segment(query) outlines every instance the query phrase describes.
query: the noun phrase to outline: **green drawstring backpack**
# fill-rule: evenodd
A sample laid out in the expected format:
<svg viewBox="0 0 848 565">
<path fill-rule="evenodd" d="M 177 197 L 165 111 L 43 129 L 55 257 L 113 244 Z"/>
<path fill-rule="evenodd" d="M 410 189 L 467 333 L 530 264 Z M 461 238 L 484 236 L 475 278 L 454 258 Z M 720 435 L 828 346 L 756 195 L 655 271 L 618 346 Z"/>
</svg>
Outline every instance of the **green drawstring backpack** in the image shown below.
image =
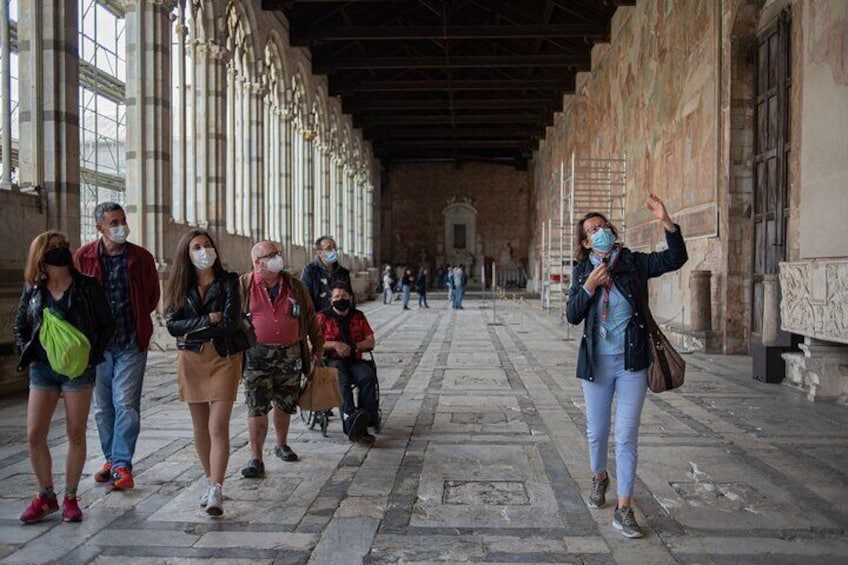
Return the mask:
<svg viewBox="0 0 848 565">
<path fill-rule="evenodd" d="M 39 332 L 39 337 L 41 344 L 45 351 L 50 365 L 55 372 L 73 379 L 82 375 L 88 366 L 91 347 L 89 340 L 80 330 L 64 319 L 61 313 L 51 308 L 44 308 L 43 317 Z"/>
</svg>

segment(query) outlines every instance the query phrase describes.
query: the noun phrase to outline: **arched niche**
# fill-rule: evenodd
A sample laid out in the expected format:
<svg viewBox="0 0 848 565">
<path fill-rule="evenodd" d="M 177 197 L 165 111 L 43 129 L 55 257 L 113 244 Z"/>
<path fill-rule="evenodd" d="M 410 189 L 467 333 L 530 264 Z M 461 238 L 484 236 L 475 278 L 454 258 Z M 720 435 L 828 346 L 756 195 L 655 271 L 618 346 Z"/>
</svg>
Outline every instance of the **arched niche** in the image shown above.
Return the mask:
<svg viewBox="0 0 848 565">
<path fill-rule="evenodd" d="M 456 197 L 449 201 L 442 211 L 444 218 L 444 240 L 445 244 L 444 253 L 446 262 L 453 264 L 464 263 L 466 267 L 466 272 L 470 274 L 475 258 L 477 235 L 476 225 L 477 221 L 477 211 L 469 197 Z"/>
</svg>

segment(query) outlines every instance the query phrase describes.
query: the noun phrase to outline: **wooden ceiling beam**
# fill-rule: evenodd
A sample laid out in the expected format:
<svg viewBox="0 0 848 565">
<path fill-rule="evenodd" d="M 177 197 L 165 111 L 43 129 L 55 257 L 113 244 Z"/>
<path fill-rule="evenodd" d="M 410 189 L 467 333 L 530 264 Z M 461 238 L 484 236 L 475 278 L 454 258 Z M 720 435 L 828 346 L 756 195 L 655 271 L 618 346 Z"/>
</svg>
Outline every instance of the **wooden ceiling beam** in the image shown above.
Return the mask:
<svg viewBox="0 0 848 565">
<path fill-rule="evenodd" d="M 370 80 L 364 79 L 357 81 L 336 79 L 330 83 L 330 91 L 332 95 L 366 92 L 416 92 L 439 91 L 495 91 L 518 90 L 553 90 L 560 92 L 574 90 L 574 77 L 569 73 L 562 78 L 552 79 L 516 79 L 438 80 L 423 79 L 419 80 Z"/>
<path fill-rule="evenodd" d="M 477 40 L 488 39 L 571 38 L 597 40 L 604 40 L 609 38 L 609 26 L 591 22 L 576 24 L 500 25 L 453 26 L 445 28 L 438 26 L 323 27 L 317 26 L 303 28 L 296 21 L 292 28 L 291 41 L 293 45 L 302 46 L 335 41 L 386 41 L 409 40 L 455 40 L 470 39 Z"/>
<path fill-rule="evenodd" d="M 325 74 L 344 69 L 357 70 L 392 69 L 439 69 L 531 67 L 567 67 L 573 70 L 588 70 L 590 62 L 588 53 L 575 54 L 513 55 L 485 56 L 419 56 L 415 55 L 396 57 L 329 57 L 317 55 L 313 61 L 313 71 L 320 74 Z"/>
<path fill-rule="evenodd" d="M 548 125 L 547 114 L 533 113 L 486 114 L 460 115 L 435 115 L 431 116 L 418 114 L 410 115 L 378 112 L 376 113 L 362 113 L 353 116 L 354 126 L 358 128 L 373 126 L 401 126 L 459 124 L 481 124 L 485 125 L 498 124 L 517 124 L 529 127 L 544 127 Z"/>
<path fill-rule="evenodd" d="M 498 125 L 494 124 L 486 124 L 490 127 L 482 127 L 470 128 L 466 127 L 450 128 L 441 127 L 436 129 L 431 129 L 395 127 L 364 127 L 363 134 L 367 139 L 415 139 L 486 138 L 508 139 L 515 138 L 541 138 L 544 134 L 544 127 L 517 127 L 513 124 Z"/>
<path fill-rule="evenodd" d="M 554 109 L 561 104 L 561 97 L 511 99 L 507 98 L 487 99 L 421 100 L 400 100 L 388 98 L 363 98 L 343 99 L 343 108 L 345 112 L 415 110 L 471 110 L 494 109 L 516 109 L 520 108 L 537 109 Z"/>
</svg>

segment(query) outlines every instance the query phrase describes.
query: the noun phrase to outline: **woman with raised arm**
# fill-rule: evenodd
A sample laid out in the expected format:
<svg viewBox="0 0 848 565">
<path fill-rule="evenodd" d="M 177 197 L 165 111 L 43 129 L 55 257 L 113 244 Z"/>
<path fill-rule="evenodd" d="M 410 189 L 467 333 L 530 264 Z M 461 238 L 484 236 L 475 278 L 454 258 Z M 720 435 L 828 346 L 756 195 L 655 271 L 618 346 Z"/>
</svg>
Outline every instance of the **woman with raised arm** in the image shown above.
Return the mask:
<svg viewBox="0 0 848 565">
<path fill-rule="evenodd" d="M 647 369 L 652 362 L 644 313 L 649 306 L 640 302 L 649 279 L 679 269 L 687 260 L 687 253 L 680 227 L 673 223 L 662 201 L 652 193 L 645 206 L 663 226 L 668 247 L 665 251 L 650 253 L 635 252 L 617 243 L 618 233 L 603 214 L 595 212 L 586 214 L 576 225 L 576 256 L 578 260 L 573 272 L 566 317 L 571 324 L 584 323 L 578 357 L 577 376 L 581 381 L 585 401 L 590 461 L 593 478 L 589 507 L 603 508 L 608 485 L 607 460 L 612 401 L 616 399 L 615 431 L 617 504 L 611 524 L 629 538 L 641 537 L 643 533 L 635 518 L 631 505 L 637 460 L 637 445 L 641 413 L 647 389 Z"/>
</svg>

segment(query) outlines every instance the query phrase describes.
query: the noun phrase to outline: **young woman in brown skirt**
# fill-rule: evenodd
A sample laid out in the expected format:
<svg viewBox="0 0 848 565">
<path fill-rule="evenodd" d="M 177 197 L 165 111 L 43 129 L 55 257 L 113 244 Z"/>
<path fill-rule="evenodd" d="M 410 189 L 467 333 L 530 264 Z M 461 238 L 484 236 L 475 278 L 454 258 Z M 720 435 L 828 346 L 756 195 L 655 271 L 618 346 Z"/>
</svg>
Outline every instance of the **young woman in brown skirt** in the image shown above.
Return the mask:
<svg viewBox="0 0 848 565">
<path fill-rule="evenodd" d="M 232 338 L 241 326 L 241 309 L 237 274 L 224 271 L 211 236 L 203 230 L 195 229 L 185 234 L 178 244 L 166 291 L 166 323 L 169 333 L 177 338 L 178 352 L 178 382 L 180 399 L 187 403 L 191 414 L 196 450 L 208 482 L 201 502 L 210 516 L 222 516 L 222 487 L 228 463 L 230 448 L 229 422 L 242 371 L 243 353 L 236 347 Z"/>
</svg>

